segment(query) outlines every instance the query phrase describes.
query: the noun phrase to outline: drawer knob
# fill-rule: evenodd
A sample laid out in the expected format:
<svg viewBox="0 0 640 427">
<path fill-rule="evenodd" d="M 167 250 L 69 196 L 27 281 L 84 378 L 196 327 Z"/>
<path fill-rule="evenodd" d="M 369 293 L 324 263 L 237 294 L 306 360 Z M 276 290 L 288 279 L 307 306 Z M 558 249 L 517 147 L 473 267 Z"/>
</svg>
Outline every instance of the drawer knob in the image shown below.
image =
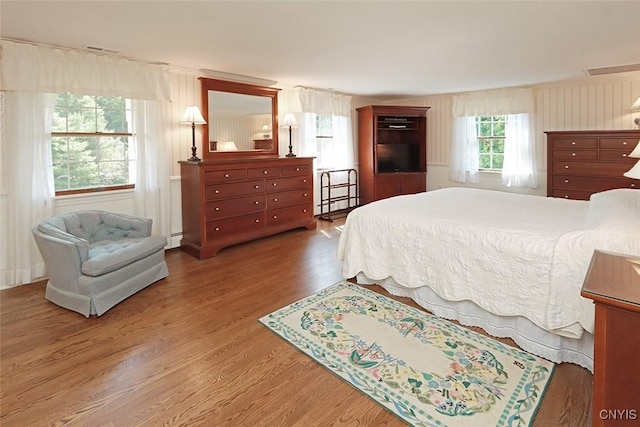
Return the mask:
<svg viewBox="0 0 640 427">
<path fill-rule="evenodd" d="M 259 201 L 255 201 L 254 203 L 255 205 L 259 205 Z"/>
<path fill-rule="evenodd" d="M 569 168 L 569 165 L 565 165 L 564 168 L 567 169 Z"/>
<path fill-rule="evenodd" d="M 220 191 L 216 189 L 214 192 L 215 194 L 219 194 Z"/>
<path fill-rule="evenodd" d="M 633 187 L 637 186 L 633 183 L 629 186 Z"/>
<path fill-rule="evenodd" d="M 276 198 L 274 198 L 273 201 L 276 202 L 279 200 Z"/>
<path fill-rule="evenodd" d="M 257 219 L 256 218 L 255 223 L 259 223 L 260 221 L 261 220 Z"/>
<path fill-rule="evenodd" d="M 273 215 L 273 219 L 277 219 L 277 215 Z"/>
<path fill-rule="evenodd" d="M 220 211 L 220 208 L 219 207 L 215 207 L 215 211 Z"/>
<path fill-rule="evenodd" d="M 622 144 L 623 145 L 627 145 L 627 141 L 623 141 Z"/>
<path fill-rule="evenodd" d="M 296 167 L 296 171 L 300 171 L 300 168 L 298 167 Z"/>
<path fill-rule="evenodd" d="M 220 228 L 219 227 L 215 227 L 215 231 L 220 231 Z"/>
<path fill-rule="evenodd" d="M 571 155 L 575 157 L 576 155 L 575 151 L 574 153 L 573 151 Z"/>
<path fill-rule="evenodd" d="M 307 213 L 307 209 L 303 209 L 303 213 Z"/>
<path fill-rule="evenodd" d="M 225 174 L 224 176 L 225 178 L 229 178 L 229 174 Z"/>
<path fill-rule="evenodd" d="M 269 171 L 265 170 L 264 169 L 263 174 L 267 175 L 265 174 L 268 174 L 268 172 Z"/>
<path fill-rule="evenodd" d="M 627 154 L 625 153 L 622 154 L 623 157 L 627 157 Z"/>
<path fill-rule="evenodd" d="M 567 179 L 564 180 L 565 183 L 569 183 L 569 180 Z"/>
<path fill-rule="evenodd" d="M 278 184 L 274 182 L 272 185 L 274 187 L 278 186 L 276 185 Z"/>
<path fill-rule="evenodd" d="M 570 197 L 567 195 L 565 195 L 564 198 L 567 199 Z"/>
<path fill-rule="evenodd" d="M 307 183 L 307 180 L 305 179 L 303 179 L 303 183 Z"/>
<path fill-rule="evenodd" d="M 576 145 L 576 142 L 574 141 L 571 142 L 572 145 Z"/>
<path fill-rule="evenodd" d="M 255 189 L 259 189 L 259 185 L 255 185 L 254 187 Z"/>
</svg>

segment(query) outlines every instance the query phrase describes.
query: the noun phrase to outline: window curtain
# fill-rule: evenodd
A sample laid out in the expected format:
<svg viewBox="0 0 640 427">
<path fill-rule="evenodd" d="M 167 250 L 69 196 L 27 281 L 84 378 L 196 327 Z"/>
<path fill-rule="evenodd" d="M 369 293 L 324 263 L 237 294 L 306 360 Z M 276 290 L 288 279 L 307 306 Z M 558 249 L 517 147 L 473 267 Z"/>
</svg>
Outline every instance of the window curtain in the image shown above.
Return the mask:
<svg viewBox="0 0 640 427">
<path fill-rule="evenodd" d="M 479 165 L 478 158 L 478 146 L 475 125 L 475 117 L 479 116 L 508 115 L 505 133 L 505 156 L 502 175 L 502 185 L 517 187 L 530 187 L 535 188 L 537 184 L 537 170 L 535 162 L 535 140 L 533 132 L 533 119 L 535 111 L 535 103 L 532 89 L 504 89 L 499 91 L 479 92 L 454 96 L 452 100 L 452 114 L 454 118 L 454 126 L 453 139 L 451 146 L 451 159 L 449 179 L 455 182 L 477 183 Z M 473 128 L 473 138 L 470 132 Z"/>
<path fill-rule="evenodd" d="M 475 117 L 454 117 L 453 138 L 451 150 L 449 174 L 449 180 L 454 182 L 469 183 L 479 183 L 479 149 L 476 128 L 476 124 Z"/>
<path fill-rule="evenodd" d="M 152 234 L 166 236 L 169 240 L 171 235 L 170 212 L 170 156 L 171 150 L 170 139 L 168 135 L 168 124 L 170 120 L 170 103 L 161 101 L 155 101 L 133 100 L 132 105 L 133 117 L 132 130 L 134 135 L 133 139 L 135 147 L 135 168 L 134 215 L 153 219 L 153 225 Z"/>
<path fill-rule="evenodd" d="M 354 152 L 351 113 L 351 96 L 307 88 L 298 87 L 291 89 L 283 90 L 279 97 L 280 101 L 279 110 L 282 116 L 287 113 L 294 113 L 299 127 L 293 130 L 294 135 L 293 139 L 300 141 L 297 145 L 297 155 L 317 157 L 316 120 L 317 115 L 330 115 L 332 119 L 333 145 L 331 156 L 332 160 L 323 166 L 328 169 L 345 169 L 354 167 Z M 314 202 L 316 213 L 319 213 L 320 193 L 320 177 L 317 162 L 314 162 L 314 174 L 316 178 L 314 182 Z M 282 139 L 286 141 L 288 148 L 288 129 Z M 335 206 L 337 210 L 341 206 Z"/>
<path fill-rule="evenodd" d="M 2 142 L 4 149 L 4 165 L 7 181 L 6 197 L 0 206 L 2 238 L 0 240 L 0 260 L 2 273 L 0 277 L 0 289 L 32 282 L 45 274 L 45 267 L 30 230 L 39 222 L 53 215 L 53 200 L 55 195 L 50 145 L 51 126 L 55 104 L 55 95 L 35 92 L 10 91 L 3 93 L 5 109 L 2 126 Z"/>
<path fill-rule="evenodd" d="M 0 86 L 6 93 L 6 107 L 4 141 L 7 163 L 8 195 L 0 219 L 0 230 L 16 234 L 1 241 L 0 262 L 3 271 L 1 287 L 8 287 L 31 282 L 44 274 L 42 261 L 29 230 L 43 219 L 53 215 L 53 177 L 49 146 L 53 109 L 47 108 L 56 96 L 46 95 L 66 92 L 91 95 L 117 96 L 145 101 L 137 104 L 134 127 L 142 133 L 134 139 L 138 153 L 136 160 L 136 178 L 141 179 L 140 188 L 134 192 L 135 214 L 153 219 L 155 233 L 170 236 L 168 201 L 169 169 L 166 159 L 169 127 L 168 102 L 170 98 L 169 73 L 164 67 L 118 58 L 58 48 L 1 40 L 2 58 L 0 65 Z M 45 171 L 43 176 L 24 178 L 24 171 L 30 171 L 34 174 Z M 35 207 L 25 211 L 22 207 L 31 205 Z M 9 169 L 17 167 L 22 174 Z M 40 151 L 46 145 L 46 154 Z"/>
<path fill-rule="evenodd" d="M 513 114 L 507 115 L 505 133 L 505 144 L 504 163 L 502 173 L 502 184 L 508 187 L 524 187 L 537 188 L 536 160 L 533 132 L 532 114 L 524 114 Z"/>
</svg>

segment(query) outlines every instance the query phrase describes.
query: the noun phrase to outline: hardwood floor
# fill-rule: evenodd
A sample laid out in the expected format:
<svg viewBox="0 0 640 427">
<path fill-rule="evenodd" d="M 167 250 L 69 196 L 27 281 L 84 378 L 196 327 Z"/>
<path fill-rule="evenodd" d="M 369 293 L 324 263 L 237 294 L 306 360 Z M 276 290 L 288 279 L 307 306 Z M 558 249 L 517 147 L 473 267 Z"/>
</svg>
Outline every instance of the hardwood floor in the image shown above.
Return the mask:
<svg viewBox="0 0 640 427">
<path fill-rule="evenodd" d="M 217 257 L 202 262 L 177 249 L 167 251 L 170 276 L 131 297 L 99 317 L 86 318 L 44 300 L 44 282 L 0 291 L 1 349 L 0 425 L 4 427 L 65 425 L 78 426 L 157 426 L 161 425 L 208 426 L 299 426 L 349 425 L 353 426 L 404 425 L 400 420 L 261 325 L 256 319 L 342 279 L 340 262 L 335 258 L 340 222 L 319 222 L 317 230 L 297 230 L 222 250 Z M 570 363 L 558 365 L 533 426 L 588 426 L 593 376 L 586 370 Z M 379 286 L 372 289 L 389 296 Z M 408 299 L 394 298 L 414 306 Z"/>
</svg>

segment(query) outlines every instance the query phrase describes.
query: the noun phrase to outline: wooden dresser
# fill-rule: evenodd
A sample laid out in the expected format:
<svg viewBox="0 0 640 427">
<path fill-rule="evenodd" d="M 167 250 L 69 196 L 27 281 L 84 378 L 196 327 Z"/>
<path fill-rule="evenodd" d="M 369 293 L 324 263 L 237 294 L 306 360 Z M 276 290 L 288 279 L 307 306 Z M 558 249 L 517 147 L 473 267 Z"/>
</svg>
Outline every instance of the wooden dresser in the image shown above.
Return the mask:
<svg viewBox="0 0 640 427">
<path fill-rule="evenodd" d="M 638 339 L 640 332 L 640 273 L 634 269 L 634 264 L 625 257 L 595 250 L 582 290 L 581 295 L 595 301 L 594 363 L 594 376 L 592 418 L 593 426 L 631 426 L 640 424 L 640 365 L 638 361 L 640 354 L 640 343 Z"/>
<path fill-rule="evenodd" d="M 215 256 L 222 248 L 299 227 L 316 228 L 316 223 L 313 213 L 313 158 L 288 158 L 236 159 L 195 162 L 181 161 L 181 179 L 183 235 L 181 246 L 186 252 L 201 259 Z"/>
<path fill-rule="evenodd" d="M 617 131 L 547 131 L 547 196 L 572 199 L 588 200 L 592 193 L 618 188 L 640 188 L 640 181 L 624 177 L 623 173 L 630 169 L 637 160 L 627 157 L 640 140 L 640 130 L 621 130 Z"/>
</svg>

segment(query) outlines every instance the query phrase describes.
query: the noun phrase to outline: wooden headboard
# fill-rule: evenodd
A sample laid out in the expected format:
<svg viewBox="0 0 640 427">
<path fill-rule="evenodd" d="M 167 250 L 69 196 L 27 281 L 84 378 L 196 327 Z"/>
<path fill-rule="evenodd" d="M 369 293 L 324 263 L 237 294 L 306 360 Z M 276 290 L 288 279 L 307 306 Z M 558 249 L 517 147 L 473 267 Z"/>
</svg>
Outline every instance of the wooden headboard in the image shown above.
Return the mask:
<svg viewBox="0 0 640 427">
<path fill-rule="evenodd" d="M 635 188 L 640 189 L 640 180 L 623 177 L 623 173 L 629 170 L 639 159 L 627 157 L 640 141 L 640 129 L 638 130 L 592 131 L 549 131 L 545 132 L 547 136 L 547 196 L 572 199 L 588 200 L 592 193 L 618 188 Z"/>
</svg>

